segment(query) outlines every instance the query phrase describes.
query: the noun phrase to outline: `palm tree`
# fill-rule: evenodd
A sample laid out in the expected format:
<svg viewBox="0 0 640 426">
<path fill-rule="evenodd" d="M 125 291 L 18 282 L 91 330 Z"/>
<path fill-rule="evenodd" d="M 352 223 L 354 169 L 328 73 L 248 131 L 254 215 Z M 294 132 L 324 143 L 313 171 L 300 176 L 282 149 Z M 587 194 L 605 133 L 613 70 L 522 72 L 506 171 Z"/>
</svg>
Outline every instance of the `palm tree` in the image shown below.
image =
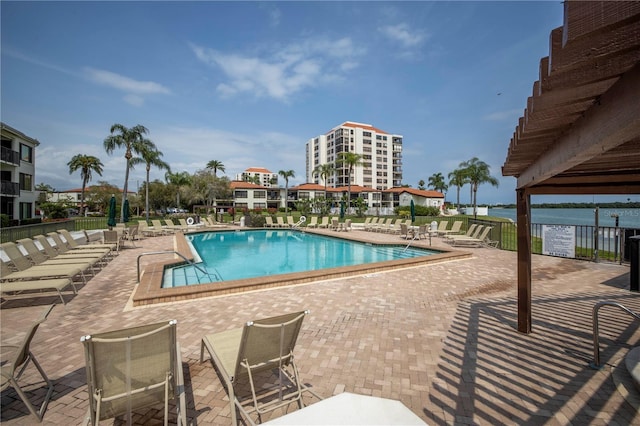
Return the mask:
<svg viewBox="0 0 640 426">
<path fill-rule="evenodd" d="M 327 186 L 327 181 L 328 177 L 332 176 L 335 171 L 335 166 L 331 163 L 325 163 L 320 165 L 313 170 L 313 175 L 319 176 L 323 180 L 325 189 L 325 196 L 326 198 Z"/>
<path fill-rule="evenodd" d="M 76 171 L 80 170 L 82 180 L 81 199 L 79 211 L 80 216 L 82 216 L 84 211 L 85 188 L 87 183 L 92 180 L 92 173 L 94 172 L 101 176 L 103 171 L 103 165 L 97 157 L 88 155 L 77 154 L 67 163 L 69 170 L 69 175 Z"/>
<path fill-rule="evenodd" d="M 428 178 L 428 186 L 432 187 L 435 190 L 441 192 L 446 193 L 448 186 L 445 181 L 445 179 L 442 173 L 439 172 L 434 174 Z"/>
<path fill-rule="evenodd" d="M 288 214 L 288 186 L 289 178 L 291 178 L 295 177 L 295 172 L 292 170 L 281 170 L 277 173 L 285 179 L 285 213 Z"/>
<path fill-rule="evenodd" d="M 186 171 L 174 173 L 167 171 L 165 174 L 165 180 L 170 184 L 176 186 L 176 207 L 180 209 L 180 190 L 182 187 L 190 185 L 192 181 L 190 174 Z"/>
<path fill-rule="evenodd" d="M 465 185 L 468 181 L 465 170 L 462 168 L 458 168 L 448 174 L 449 182 L 449 186 L 456 186 L 457 196 L 457 208 L 460 209 L 460 191 L 461 187 Z"/>
<path fill-rule="evenodd" d="M 220 171 L 224 173 L 226 171 L 225 167 L 221 161 L 215 160 L 211 160 L 207 163 L 206 168 L 208 169 L 212 169 L 215 177 L 216 176 L 217 178 L 217 171 Z"/>
<path fill-rule="evenodd" d="M 127 128 L 121 124 L 117 124 L 111 125 L 110 134 L 104 141 L 104 148 L 109 155 L 117 148 L 125 147 L 125 157 L 126 161 L 125 178 L 122 194 L 121 213 L 120 221 L 124 223 L 124 209 L 128 191 L 128 183 L 129 173 L 131 166 L 130 161 L 134 154 L 139 154 L 143 145 L 142 141 L 144 135 L 148 133 L 148 129 L 139 124 L 131 128 Z"/>
<path fill-rule="evenodd" d="M 464 169 L 469 183 L 471 184 L 473 194 L 474 218 L 477 217 L 477 191 L 479 184 L 488 183 L 496 187 L 499 185 L 499 181 L 490 174 L 490 166 L 476 157 L 473 158 L 463 163 L 465 167 Z"/>
<path fill-rule="evenodd" d="M 337 163 L 342 166 L 348 166 L 348 172 L 347 174 L 348 178 L 348 207 L 350 207 L 351 197 L 351 176 L 353 171 L 355 167 L 363 165 L 362 159 L 363 155 L 352 152 L 340 152 L 338 155 L 338 159 Z"/>
<path fill-rule="evenodd" d="M 132 167 L 138 164 L 145 164 L 146 168 L 145 202 L 146 221 L 149 221 L 149 192 L 150 172 L 151 166 L 170 171 L 170 166 L 160 158 L 163 156 L 162 152 L 158 150 L 154 143 L 147 139 L 143 139 L 143 144 L 140 151 L 140 157 L 135 157 L 131 159 L 130 163 Z"/>
<path fill-rule="evenodd" d="M 423 180 L 419 180 L 418 185 L 418 189 L 421 190 L 425 190 L 425 181 Z"/>
</svg>

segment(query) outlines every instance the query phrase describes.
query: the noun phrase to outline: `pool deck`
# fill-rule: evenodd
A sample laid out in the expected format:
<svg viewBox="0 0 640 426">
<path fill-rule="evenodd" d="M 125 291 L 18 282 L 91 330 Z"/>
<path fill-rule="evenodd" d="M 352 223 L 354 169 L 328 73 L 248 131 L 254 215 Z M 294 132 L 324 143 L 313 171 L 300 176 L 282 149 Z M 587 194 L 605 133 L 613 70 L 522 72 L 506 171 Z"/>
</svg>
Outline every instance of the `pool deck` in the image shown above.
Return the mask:
<svg viewBox="0 0 640 426">
<path fill-rule="evenodd" d="M 591 425 L 640 424 L 640 393 L 621 378 L 619 362 L 632 346 L 640 345 L 640 326 L 616 309 L 602 309 L 600 322 L 602 371 L 587 367 L 593 356 L 591 313 L 596 301 L 615 300 L 640 313 L 640 294 L 629 292 L 629 266 L 538 256 L 533 257 L 533 334 L 524 335 L 517 333 L 516 253 L 487 248 L 466 249 L 470 256 L 460 259 L 291 286 L 133 308 L 132 296 L 136 283 L 136 258 L 140 253 L 174 249 L 173 236 L 146 238 L 135 248 L 126 248 L 62 306 L 57 296 L 5 301 L 0 312 L 2 343 L 17 344 L 30 323 L 51 302 L 57 304 L 34 338 L 31 349 L 56 387 L 42 424 L 81 425 L 88 406 L 84 356 L 80 340 L 81 335 L 176 318 L 186 384 L 187 418 L 194 425 L 230 425 L 229 399 L 210 362 L 199 363 L 200 339 L 206 334 L 238 327 L 248 320 L 304 309 L 312 311 L 305 319 L 295 352 L 302 379 L 325 397 L 345 391 L 400 400 L 430 425 L 487 425 L 506 424 Z M 35 422 L 13 390 L 2 391 L 0 422 L 4 425 L 23 425 Z M 33 367 L 28 368 L 22 379 L 34 400 L 43 396 L 43 385 Z M 135 424 L 162 424 L 161 406 L 135 413 Z M 353 230 L 379 242 L 403 242 L 397 235 L 374 234 Z M 451 248 L 439 238 L 433 238 L 433 248 Z M 143 267 L 158 260 L 146 257 L 141 260 Z M 102 424 L 122 424 L 122 421 L 107 421 Z"/>
</svg>

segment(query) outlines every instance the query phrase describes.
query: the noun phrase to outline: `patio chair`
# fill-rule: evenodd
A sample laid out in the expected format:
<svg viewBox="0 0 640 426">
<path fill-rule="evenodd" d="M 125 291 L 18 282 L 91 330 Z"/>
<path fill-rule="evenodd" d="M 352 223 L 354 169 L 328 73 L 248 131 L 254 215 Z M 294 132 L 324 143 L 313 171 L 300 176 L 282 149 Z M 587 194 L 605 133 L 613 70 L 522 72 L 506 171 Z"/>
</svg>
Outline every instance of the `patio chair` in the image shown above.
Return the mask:
<svg viewBox="0 0 640 426">
<path fill-rule="evenodd" d="M 438 235 L 440 236 L 444 236 L 450 234 L 456 234 L 460 233 L 460 230 L 463 223 L 463 221 L 454 221 L 453 225 L 452 225 L 451 229 L 447 230 L 438 230 Z"/>
<path fill-rule="evenodd" d="M 376 226 L 377 226 L 379 218 L 374 216 L 368 224 L 365 224 L 364 229 L 366 231 L 373 231 Z"/>
<path fill-rule="evenodd" d="M 296 401 L 301 409 L 304 405 L 302 393 L 307 391 L 319 399 L 323 399 L 301 382 L 294 360 L 293 351 L 303 320 L 308 311 L 302 311 L 249 322 L 243 327 L 204 336 L 202 340 L 200 360 L 203 363 L 205 347 L 208 352 L 214 367 L 229 395 L 233 426 L 238 424 L 236 410 L 240 411 L 242 417 L 250 424 L 256 424 L 252 417 L 257 415 L 259 422 L 263 414 L 288 405 Z M 256 386 L 255 375 L 261 371 L 278 370 L 279 386 L 266 389 L 261 386 Z M 247 380 L 250 385 L 252 398 L 247 398 L 243 401 L 239 398 L 237 386 Z M 260 396 L 257 391 L 265 391 Z"/>
<path fill-rule="evenodd" d="M 103 236 L 102 240 L 104 244 L 111 244 L 115 246 L 115 252 L 119 252 L 121 238 L 118 232 L 119 231 L 114 230 L 108 231 L 110 230 L 106 230 L 104 231 L 103 232 Z"/>
<path fill-rule="evenodd" d="M 268 214 L 265 218 L 265 226 L 271 228 L 275 227 L 277 225 L 273 222 L 273 218 L 269 215 Z"/>
<path fill-rule="evenodd" d="M 43 266 L 48 265 L 52 266 L 63 265 L 67 265 L 71 264 L 85 268 L 85 270 L 91 269 L 92 274 L 96 275 L 94 266 L 101 261 L 101 257 L 86 257 L 66 256 L 62 255 L 62 257 L 58 256 L 49 257 L 40 251 L 33 240 L 29 238 L 25 238 L 17 241 L 27 252 L 28 256 L 35 265 L 41 265 Z"/>
<path fill-rule="evenodd" d="M 478 235 L 474 237 L 456 238 L 451 240 L 450 244 L 454 246 L 475 247 L 480 247 L 486 244 L 485 241 L 487 238 L 489 233 L 493 228 L 489 226 L 485 226 Z"/>
<path fill-rule="evenodd" d="M 280 228 L 284 228 L 287 227 L 287 226 L 284 221 L 283 217 L 279 216 L 275 219 L 277 220 L 276 225 L 276 227 Z"/>
<path fill-rule="evenodd" d="M 78 245 L 70 234 L 65 238 L 66 242 L 62 240 L 63 234 L 56 232 L 49 232 L 47 235 L 55 242 L 55 248 L 59 254 L 68 253 L 81 253 L 91 255 L 100 255 L 104 257 L 111 256 L 112 252 L 111 248 L 99 245 Z"/>
<path fill-rule="evenodd" d="M 39 319 L 32 324 L 26 333 L 25 337 L 20 345 L 2 345 L 2 366 L 1 371 L 0 392 L 12 386 L 31 414 L 41 423 L 46 409 L 54 390 L 54 386 L 36 359 L 30 348 L 32 340 L 36 333 L 40 324 L 45 321 L 54 306 L 54 305 L 47 307 Z M 37 410 L 30 401 L 18 382 L 29 364 L 31 360 L 47 386 L 47 392 L 40 406 Z"/>
<path fill-rule="evenodd" d="M 317 228 L 318 226 L 318 217 L 316 216 L 311 216 L 310 221 L 307 225 L 308 228 Z"/>
<path fill-rule="evenodd" d="M 109 249 L 110 251 L 115 249 L 114 244 L 110 243 L 106 243 L 84 244 L 85 245 L 78 244 L 69 231 L 65 229 L 62 229 L 57 232 L 64 237 L 67 243 L 66 246 L 73 250 L 93 250 L 105 252 Z M 87 235 L 85 231 L 85 236 Z M 87 238 L 87 242 L 89 241 Z"/>
<path fill-rule="evenodd" d="M 2 282 L 0 282 L 0 293 L 4 299 L 17 295 L 31 295 L 34 297 L 43 296 L 42 292 L 55 290 L 60 298 L 63 304 L 67 304 L 61 292 L 70 285 L 72 288 L 73 294 L 77 294 L 77 290 L 72 280 L 68 278 L 61 278 L 39 279 L 37 276 L 32 279 L 24 279 L 12 281 L 13 273 L 6 262 L 0 260 L 0 274 L 2 277 Z"/>
<path fill-rule="evenodd" d="M 318 225 L 317 227 L 320 228 L 328 228 L 329 226 L 329 218 L 328 216 L 324 216 L 321 221 Z"/>
<path fill-rule="evenodd" d="M 86 285 L 86 277 L 84 272 L 87 268 L 82 265 L 67 264 L 65 265 L 33 265 L 31 261 L 22 253 L 15 243 L 11 242 L 6 242 L 0 246 L 4 251 L 9 260 L 18 272 L 13 272 L 8 275 L 3 274 L 2 279 L 7 281 L 12 280 L 25 279 L 30 280 L 48 278 L 67 278 L 71 279 L 78 274 Z"/>
<path fill-rule="evenodd" d="M 441 235 L 441 233 L 446 233 L 449 222 L 445 220 L 441 220 L 438 224 L 436 231 L 439 234 L 437 235 Z"/>
<path fill-rule="evenodd" d="M 293 216 L 287 216 L 287 226 L 291 228 L 292 228 L 296 225 L 295 224 Z"/>
<path fill-rule="evenodd" d="M 131 425 L 131 413 L 136 410 L 159 404 L 164 402 L 164 424 L 168 425 L 169 400 L 176 399 L 177 413 L 177 424 L 186 425 L 184 386 L 180 349 L 176 339 L 176 320 L 172 321 L 140 326 L 84 336 L 80 339 L 84 347 L 89 398 L 88 420 L 95 426 L 101 420 L 122 416 L 127 416 L 127 423 Z"/>
</svg>

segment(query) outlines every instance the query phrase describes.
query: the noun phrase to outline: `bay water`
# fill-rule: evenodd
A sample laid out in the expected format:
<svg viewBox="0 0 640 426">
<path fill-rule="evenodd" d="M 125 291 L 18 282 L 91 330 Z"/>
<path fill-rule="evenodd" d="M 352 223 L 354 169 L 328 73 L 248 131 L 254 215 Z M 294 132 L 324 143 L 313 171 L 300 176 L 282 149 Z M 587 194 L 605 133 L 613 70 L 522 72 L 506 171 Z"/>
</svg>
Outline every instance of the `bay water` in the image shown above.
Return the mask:
<svg viewBox="0 0 640 426">
<path fill-rule="evenodd" d="M 581 225 L 588 225 L 595 226 L 595 208 L 531 208 L 531 223 L 538 224 Z M 635 208 L 598 208 L 599 226 L 606 227 L 615 227 L 615 215 L 617 215 L 619 222 L 618 226 L 624 228 L 640 228 L 640 209 Z M 516 222 L 516 208 L 489 208 L 489 216 L 500 217 L 510 219 Z"/>
</svg>

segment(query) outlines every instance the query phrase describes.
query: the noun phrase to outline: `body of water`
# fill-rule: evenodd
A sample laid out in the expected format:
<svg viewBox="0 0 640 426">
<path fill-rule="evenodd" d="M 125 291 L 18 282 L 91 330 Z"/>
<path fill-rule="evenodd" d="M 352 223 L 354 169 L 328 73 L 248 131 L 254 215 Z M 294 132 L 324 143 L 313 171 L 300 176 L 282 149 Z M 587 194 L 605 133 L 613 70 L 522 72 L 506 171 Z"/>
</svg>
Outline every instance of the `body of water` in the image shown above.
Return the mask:
<svg viewBox="0 0 640 426">
<path fill-rule="evenodd" d="M 595 208 L 532 208 L 531 211 L 532 218 L 531 222 L 535 224 L 585 225 L 595 226 Z M 640 228 L 640 209 L 621 209 L 599 208 L 599 226 L 608 227 L 615 227 L 615 217 L 612 215 L 618 215 L 619 221 L 619 227 L 626 228 Z M 490 208 L 489 215 L 492 216 L 506 218 L 516 221 L 516 209 Z"/>
</svg>

